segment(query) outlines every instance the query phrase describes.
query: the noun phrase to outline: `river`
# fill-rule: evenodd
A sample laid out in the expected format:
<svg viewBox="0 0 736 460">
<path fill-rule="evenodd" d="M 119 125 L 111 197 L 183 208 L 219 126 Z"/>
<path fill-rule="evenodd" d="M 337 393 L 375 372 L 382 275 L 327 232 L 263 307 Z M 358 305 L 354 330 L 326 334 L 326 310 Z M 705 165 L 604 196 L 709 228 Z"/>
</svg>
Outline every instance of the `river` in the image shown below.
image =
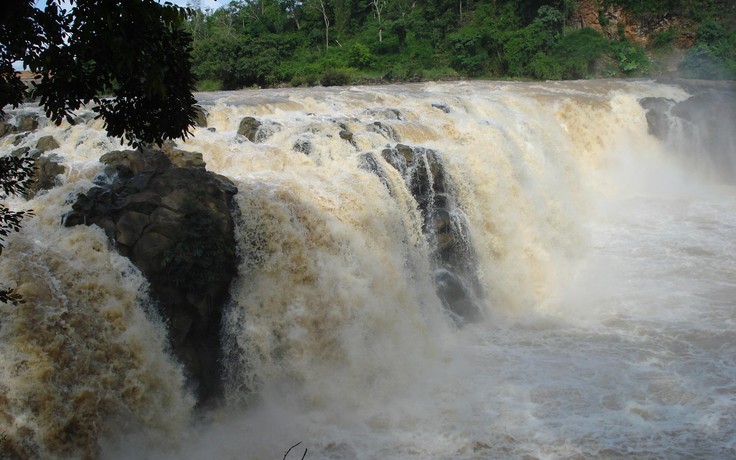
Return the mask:
<svg viewBox="0 0 736 460">
<path fill-rule="evenodd" d="M 76 195 L 91 187 L 101 168 L 99 156 L 122 145 L 104 136 L 100 120 L 57 127 L 44 122 L 19 145 L 34 145 L 39 136 L 54 135 L 65 170 L 61 185 L 28 201 L 13 199 L 12 205 L 36 211 L 18 234 L 11 235 L 0 259 L 0 274 L 28 298 L 27 305 L 0 307 L 0 431 L 21 451 L 38 458 L 173 459 L 275 459 L 298 442 L 287 458 L 328 459 L 429 459 L 736 458 L 736 189 L 731 179 L 715 173 L 710 151 L 682 150 L 681 139 L 661 140 L 649 133 L 642 97 L 685 101 L 690 95 L 677 86 L 646 81 L 461 82 L 362 87 L 254 90 L 197 94 L 209 121 L 178 147 L 202 153 L 208 169 L 231 178 L 237 186 L 239 277 L 232 287 L 223 336 L 226 381 L 223 405 L 200 413 L 179 365 L 168 353 L 164 326 L 153 312 L 145 280 L 134 266 L 111 247 L 100 228 L 60 226 Z M 438 292 L 447 272 L 463 287 L 462 309 Z M 411 191 L 415 171 L 428 171 L 428 206 Z M 262 123 L 253 142 L 235 133 L 246 115 Z M 441 202 L 452 232 L 432 228 L 446 223 L 426 218 Z M 442 255 L 446 234 L 463 257 Z M 410 151 L 414 162 L 403 170 L 391 162 Z M 0 154 L 17 149 L 6 137 L 0 140 Z M 36 110 L 25 106 L 10 113 Z"/>
</svg>

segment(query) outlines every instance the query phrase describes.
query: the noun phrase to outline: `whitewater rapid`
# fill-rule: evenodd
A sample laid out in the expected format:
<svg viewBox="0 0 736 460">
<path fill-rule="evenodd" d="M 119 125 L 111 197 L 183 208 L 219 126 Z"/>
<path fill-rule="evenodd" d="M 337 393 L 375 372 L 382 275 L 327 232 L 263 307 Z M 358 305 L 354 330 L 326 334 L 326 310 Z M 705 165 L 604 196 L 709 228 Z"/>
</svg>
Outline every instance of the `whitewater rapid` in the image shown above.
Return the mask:
<svg viewBox="0 0 736 460">
<path fill-rule="evenodd" d="M 252 459 L 281 458 L 290 446 L 302 442 L 287 458 L 329 459 L 644 458 L 736 458 L 736 187 L 693 166 L 693 156 L 708 162 L 707 152 L 673 153 L 677 146 L 651 136 L 640 98 L 661 97 L 681 102 L 690 96 L 680 87 L 644 81 L 582 81 L 559 83 L 452 82 L 373 87 L 256 90 L 198 94 L 209 123 L 177 147 L 202 153 L 208 169 L 231 178 L 238 188 L 237 241 L 241 264 L 224 320 L 225 396 L 221 407 L 198 413 L 181 367 L 167 351 L 165 329 L 147 293 L 147 282 L 127 259 L 118 255 L 97 227 L 63 228 L 59 222 L 78 194 L 90 188 L 101 167 L 99 156 L 123 146 L 103 134 L 100 120 L 56 127 L 42 120 L 40 129 L 13 145 L 11 137 L 0 139 L 0 154 L 53 134 L 61 146 L 53 151 L 67 168 L 59 186 L 28 201 L 13 198 L 11 205 L 35 210 L 19 234 L 11 235 L 0 259 L 0 276 L 26 296 L 26 305 L 0 307 L 0 433 L 30 458 Z M 438 296 L 433 280 L 441 266 L 407 181 L 380 153 L 399 144 L 431 150 L 440 158 L 453 212 L 466 225 L 481 319 L 458 327 Z M 235 133 L 246 115 L 263 123 L 255 143 Z M 366 153 L 372 153 L 381 173 L 366 167 Z M 25 106 L 11 115 L 35 110 Z"/>
</svg>

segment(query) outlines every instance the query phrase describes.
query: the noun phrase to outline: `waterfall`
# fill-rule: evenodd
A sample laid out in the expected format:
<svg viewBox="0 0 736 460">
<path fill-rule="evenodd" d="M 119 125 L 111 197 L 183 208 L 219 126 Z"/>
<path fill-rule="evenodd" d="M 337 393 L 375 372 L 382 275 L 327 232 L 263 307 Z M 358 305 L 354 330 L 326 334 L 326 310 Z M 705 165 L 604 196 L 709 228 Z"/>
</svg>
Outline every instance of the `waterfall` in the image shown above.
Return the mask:
<svg viewBox="0 0 736 460">
<path fill-rule="evenodd" d="M 522 362 L 536 363 L 557 379 L 557 367 L 538 360 L 556 346 L 575 358 L 583 380 L 603 375 L 573 343 L 577 334 L 582 344 L 610 340 L 606 328 L 637 314 L 612 319 L 595 305 L 621 306 L 593 274 L 621 254 L 605 254 L 608 243 L 625 237 L 618 218 L 633 232 L 653 213 L 643 210 L 639 222 L 628 221 L 616 203 L 647 195 L 658 181 L 683 181 L 690 163 L 674 152 L 675 135 L 655 136 L 645 98 L 665 101 L 666 110 L 690 96 L 681 87 L 651 82 L 615 80 L 535 83 L 459 82 L 366 87 L 254 90 L 197 94 L 208 121 L 177 147 L 202 153 L 207 169 L 231 179 L 236 187 L 238 272 L 224 316 L 222 329 L 224 392 L 222 407 L 197 412 L 191 387 L 168 347 L 165 322 L 153 307 L 146 279 L 109 242 L 101 228 L 60 226 L 77 195 L 89 189 L 103 169 L 98 157 L 123 146 L 104 136 L 100 122 L 80 113 L 77 123 L 54 126 L 41 117 L 38 131 L 0 139 L 0 153 L 8 154 L 50 135 L 61 145 L 52 151 L 66 168 L 58 186 L 29 200 L 12 199 L 12 207 L 35 210 L 20 232 L 9 236 L 0 261 L 0 277 L 24 295 L 25 305 L 0 305 L 0 432 L 5 433 L 0 449 L 22 458 L 276 458 L 299 440 L 311 445 L 308 458 L 479 458 L 526 455 L 564 459 L 567 441 L 569 454 L 627 456 L 615 446 L 636 436 L 625 428 L 599 431 L 588 442 L 583 434 L 556 431 L 560 425 L 578 428 L 584 409 L 575 408 L 562 415 L 544 401 L 578 401 L 597 415 L 599 401 L 589 401 L 570 380 L 548 389 L 544 375 L 521 381 L 532 372 Z M 647 429 L 661 430 L 635 391 L 632 408 L 600 388 L 591 391 L 616 401 L 606 406 L 612 417 L 637 410 Z M 733 416 L 733 388 L 729 396 L 713 396 L 719 403 L 692 402 L 695 411 Z M 656 450 L 667 443 L 651 441 L 639 456 L 696 452 Z M 721 423 L 711 419 L 713 441 L 726 439 Z M 720 157 L 733 161 L 733 146 L 720 141 Z M 30 106 L 8 111 L 13 116 L 40 113 Z M 724 272 L 736 269 L 732 258 L 721 262 Z M 687 407 L 696 397 L 672 396 Z"/>
</svg>

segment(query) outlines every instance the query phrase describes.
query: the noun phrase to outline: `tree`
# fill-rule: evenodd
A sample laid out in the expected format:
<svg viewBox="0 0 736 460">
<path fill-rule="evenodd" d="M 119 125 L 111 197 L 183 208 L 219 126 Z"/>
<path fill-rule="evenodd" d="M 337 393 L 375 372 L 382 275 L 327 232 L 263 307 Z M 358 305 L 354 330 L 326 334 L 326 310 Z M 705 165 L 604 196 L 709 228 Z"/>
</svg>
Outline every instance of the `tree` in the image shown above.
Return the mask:
<svg viewBox="0 0 736 460">
<path fill-rule="evenodd" d="M 331 23 L 329 15 L 329 10 L 327 0 L 311 0 L 310 6 L 318 11 L 321 15 L 323 21 L 324 27 L 324 36 L 325 50 L 329 50 L 329 31 Z"/>
<path fill-rule="evenodd" d="M 0 198 L 4 200 L 9 196 L 20 194 L 26 191 L 33 176 L 35 161 L 31 158 L 26 156 L 20 157 L 6 156 L 0 158 L 0 185 L 3 189 L 0 193 Z M 19 231 L 21 224 L 21 219 L 33 213 L 29 211 L 14 211 L 0 203 L 0 254 L 4 246 L 4 239 L 12 232 Z M 0 302 L 13 303 L 22 303 L 22 298 L 11 289 L 0 288 Z"/>
<path fill-rule="evenodd" d="M 38 98 L 48 117 L 58 125 L 83 105 L 94 103 L 93 109 L 104 121 L 109 136 L 123 138 L 132 146 L 187 136 L 195 118 L 194 80 L 190 63 L 191 36 L 181 28 L 190 10 L 167 4 L 161 5 L 152 0 L 46 0 L 44 9 L 35 8 L 33 0 L 15 0 L 5 3 L 0 13 L 0 118 L 5 116 L 5 106 L 18 107 L 29 95 Z M 33 159 L 4 157 L 0 161 L 0 199 L 24 192 L 33 175 Z M 11 232 L 19 230 L 21 221 L 29 212 L 11 210 L 0 205 L 0 241 Z M 20 60 L 41 79 L 32 89 L 26 87 L 12 66 Z M 0 288 L 0 301 L 18 302 L 20 298 L 10 290 Z M 103 91 L 114 97 L 102 97 Z"/>
<path fill-rule="evenodd" d="M 0 107 L 11 105 L 16 108 L 26 96 L 27 90 L 11 67 L 14 62 L 21 61 L 42 79 L 31 92 L 45 109 L 47 117 L 58 123 L 85 104 L 94 103 L 93 110 L 104 119 L 107 132 L 114 137 L 123 137 L 132 145 L 148 142 L 160 143 L 167 139 L 186 137 L 195 119 L 194 78 L 191 71 L 190 54 L 191 36 L 181 28 L 190 10 L 168 4 L 161 5 L 152 0 L 71 0 L 68 9 L 62 8 L 63 0 L 46 0 L 45 10 L 34 8 L 32 0 L 17 0 L 5 6 L 2 15 L 0 58 Z M 101 92 L 108 92 L 114 97 L 101 97 Z"/>
<path fill-rule="evenodd" d="M 382 36 L 383 28 L 383 24 L 381 15 L 386 5 L 386 0 L 371 0 L 372 8 L 373 6 L 374 13 L 377 19 L 379 29 L 378 34 L 379 42 L 383 42 L 383 34 Z"/>
</svg>

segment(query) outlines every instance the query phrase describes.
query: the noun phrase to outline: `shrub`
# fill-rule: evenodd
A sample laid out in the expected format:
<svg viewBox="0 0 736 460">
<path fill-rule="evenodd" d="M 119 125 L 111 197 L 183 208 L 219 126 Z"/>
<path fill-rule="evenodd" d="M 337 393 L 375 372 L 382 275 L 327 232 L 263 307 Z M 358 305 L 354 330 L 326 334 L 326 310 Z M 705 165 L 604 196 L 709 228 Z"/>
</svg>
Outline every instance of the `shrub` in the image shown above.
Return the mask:
<svg viewBox="0 0 736 460">
<path fill-rule="evenodd" d="M 670 28 L 656 32 L 652 36 L 652 48 L 663 48 L 668 46 L 672 44 L 675 38 L 676 32 L 674 28 L 670 27 Z"/>
<path fill-rule="evenodd" d="M 320 82 L 322 86 L 342 86 L 346 85 L 350 83 L 352 79 L 350 75 L 346 71 L 339 69 L 328 69 L 322 74 L 320 78 Z"/>
<path fill-rule="evenodd" d="M 348 53 L 348 64 L 353 67 L 364 69 L 370 67 L 373 61 L 373 57 L 368 47 L 359 43 L 355 43 L 350 49 Z"/>
<path fill-rule="evenodd" d="M 711 79 L 732 79 L 736 78 L 736 59 L 733 55 L 729 56 L 724 56 L 718 48 L 702 43 L 697 43 L 687 52 L 683 61 L 679 66 L 679 70 L 684 77 L 688 78 Z"/>
<path fill-rule="evenodd" d="M 532 76 L 537 79 L 546 80 L 558 80 L 562 78 L 563 74 L 563 67 L 561 61 L 541 52 L 535 55 L 529 66 Z"/>
<path fill-rule="evenodd" d="M 584 78 L 590 76 L 593 70 L 595 63 L 606 50 L 607 46 L 607 42 L 605 38 L 601 33 L 590 28 L 584 28 L 570 33 L 563 37 L 555 47 L 552 53 L 560 63 L 562 68 L 562 73 L 561 78 L 569 79 L 574 78 Z"/>
<path fill-rule="evenodd" d="M 712 19 L 707 19 L 701 23 L 698 29 L 696 38 L 698 42 L 708 44 L 713 44 L 725 38 L 726 34 L 725 30 L 722 26 Z"/>
<path fill-rule="evenodd" d="M 611 42 L 609 47 L 611 55 L 617 63 L 618 68 L 622 73 L 630 75 L 643 73 L 647 71 L 650 63 L 649 59 L 642 48 L 633 44 L 628 41 L 621 41 L 619 42 Z"/>
<path fill-rule="evenodd" d="M 222 81 L 218 80 L 210 79 L 205 79 L 197 82 L 196 87 L 197 91 L 201 92 L 218 91 L 222 89 Z"/>
<path fill-rule="evenodd" d="M 481 33 L 477 29 L 471 28 L 452 34 L 448 37 L 448 41 L 452 54 L 450 65 L 458 71 L 468 75 L 473 76 L 481 74 L 486 66 L 487 59 L 487 54 L 483 46 Z"/>
</svg>

